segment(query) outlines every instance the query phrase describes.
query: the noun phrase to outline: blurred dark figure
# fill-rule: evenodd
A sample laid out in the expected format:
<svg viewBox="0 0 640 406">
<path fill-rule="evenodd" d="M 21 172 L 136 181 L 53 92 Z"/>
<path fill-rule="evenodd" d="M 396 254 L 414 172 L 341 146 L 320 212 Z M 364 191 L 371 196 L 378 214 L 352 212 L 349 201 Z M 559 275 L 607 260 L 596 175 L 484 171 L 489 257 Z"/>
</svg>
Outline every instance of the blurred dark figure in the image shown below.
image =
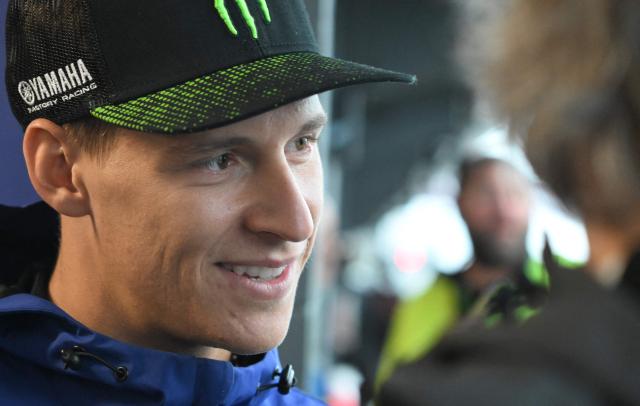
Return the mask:
<svg viewBox="0 0 640 406">
<path fill-rule="evenodd" d="M 545 249 L 545 262 L 550 271 L 551 289 L 542 311 L 522 326 L 505 325 L 492 329 L 476 326 L 457 329 L 426 357 L 414 364 L 400 369 L 382 389 L 379 405 L 640 405 L 640 289 L 640 210 L 640 15 L 640 3 L 636 0 L 513 0 L 504 2 L 497 19 L 472 31 L 477 58 L 467 63 L 474 66 L 477 84 L 517 135 L 525 136 L 527 153 L 536 171 L 569 206 L 578 210 L 586 223 L 592 256 L 583 272 L 561 269 Z"/>
<path fill-rule="evenodd" d="M 530 185 L 528 179 L 509 163 L 498 159 L 485 157 L 474 157 L 463 160 L 459 170 L 460 192 L 457 200 L 461 215 L 467 226 L 474 250 L 474 258 L 462 271 L 453 275 L 440 275 L 431 287 L 418 297 L 399 303 L 394 312 L 378 371 L 376 386 L 378 387 L 389 378 L 397 366 L 418 360 L 437 344 L 447 331 L 466 315 L 481 316 L 489 323 L 494 323 L 506 317 L 516 318 L 531 311 L 516 310 L 521 307 L 529 309 L 533 299 L 547 284 L 547 273 L 539 262 L 527 257 L 525 245 L 530 211 Z M 516 304 L 515 308 L 504 308 L 500 300 L 505 295 L 509 297 L 509 304 Z"/>
</svg>

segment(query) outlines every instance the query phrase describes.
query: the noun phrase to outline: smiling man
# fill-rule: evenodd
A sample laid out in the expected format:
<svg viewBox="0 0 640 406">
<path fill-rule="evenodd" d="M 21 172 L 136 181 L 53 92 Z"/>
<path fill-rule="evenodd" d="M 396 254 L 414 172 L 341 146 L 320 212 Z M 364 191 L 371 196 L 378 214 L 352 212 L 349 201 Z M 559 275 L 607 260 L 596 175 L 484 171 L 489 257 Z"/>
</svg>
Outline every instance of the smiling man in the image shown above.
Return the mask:
<svg viewBox="0 0 640 406">
<path fill-rule="evenodd" d="M 14 404 L 302 404 L 318 402 L 293 389 L 292 368 L 281 368 L 276 349 L 287 333 L 298 281 L 310 255 L 321 215 L 323 179 L 317 140 L 327 119 L 316 93 L 351 84 L 388 81 L 413 82 L 412 76 L 319 56 L 303 1 L 121 0 L 11 0 L 7 20 L 7 86 L 13 111 L 24 127 L 24 157 L 32 184 L 44 202 L 24 209 L 2 208 L 0 250 L 5 266 L 0 287 L 0 398 Z"/>
</svg>

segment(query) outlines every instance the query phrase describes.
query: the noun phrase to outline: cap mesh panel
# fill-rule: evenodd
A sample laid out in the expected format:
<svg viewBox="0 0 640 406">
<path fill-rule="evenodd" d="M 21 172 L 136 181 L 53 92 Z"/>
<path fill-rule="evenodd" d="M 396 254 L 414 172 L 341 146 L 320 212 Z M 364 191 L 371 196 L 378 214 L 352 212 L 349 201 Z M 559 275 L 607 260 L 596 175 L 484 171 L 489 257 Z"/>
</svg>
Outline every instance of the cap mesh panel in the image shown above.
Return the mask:
<svg viewBox="0 0 640 406">
<path fill-rule="evenodd" d="M 86 115 L 88 110 L 105 102 L 110 91 L 110 87 L 104 80 L 104 64 L 98 50 L 96 34 L 92 31 L 87 6 L 83 0 L 11 0 L 8 9 L 6 30 L 7 56 L 6 82 L 11 104 L 17 119 L 24 126 L 34 119 L 40 117 L 45 117 L 60 123 L 68 122 Z M 83 62 L 94 80 L 86 83 L 46 97 L 46 92 L 34 88 L 30 82 L 39 77 L 47 85 L 45 74 L 59 79 L 58 70 L 76 63 L 80 58 Z M 95 83 L 98 87 L 79 96 L 69 97 L 88 85 Z M 20 86 L 29 101 L 33 100 L 32 104 L 28 103 L 18 90 Z M 48 103 L 56 103 L 49 106 L 42 106 Z M 64 101 L 62 96 L 67 96 L 68 100 Z"/>
</svg>

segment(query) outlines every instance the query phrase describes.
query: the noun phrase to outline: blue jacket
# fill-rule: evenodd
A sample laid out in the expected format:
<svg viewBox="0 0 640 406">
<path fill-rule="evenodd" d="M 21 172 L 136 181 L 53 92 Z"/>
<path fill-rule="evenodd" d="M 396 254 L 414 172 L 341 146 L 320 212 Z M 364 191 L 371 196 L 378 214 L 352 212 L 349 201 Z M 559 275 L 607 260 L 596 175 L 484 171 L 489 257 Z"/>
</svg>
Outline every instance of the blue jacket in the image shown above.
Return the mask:
<svg viewBox="0 0 640 406">
<path fill-rule="evenodd" d="M 270 351 L 250 365 L 245 367 L 235 366 L 230 362 L 216 361 L 138 347 L 120 342 L 90 330 L 76 321 L 37 291 L 47 286 L 42 280 L 24 284 L 25 278 L 10 287 L 0 277 L 0 380 L 0 405 L 250 405 L 319 405 L 323 403 L 295 389 L 286 394 L 280 394 L 276 385 L 281 378 L 273 373 L 281 367 L 276 349 Z M 0 244 L 0 257 L 7 259 L 8 252 L 5 244 Z"/>
</svg>

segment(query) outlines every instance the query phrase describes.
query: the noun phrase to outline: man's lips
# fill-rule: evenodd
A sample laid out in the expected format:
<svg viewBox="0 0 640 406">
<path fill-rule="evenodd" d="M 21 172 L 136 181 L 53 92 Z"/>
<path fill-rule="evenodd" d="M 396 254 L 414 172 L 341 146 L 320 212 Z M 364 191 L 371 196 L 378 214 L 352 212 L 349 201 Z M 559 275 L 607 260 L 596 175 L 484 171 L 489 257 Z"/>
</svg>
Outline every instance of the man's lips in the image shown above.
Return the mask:
<svg viewBox="0 0 640 406">
<path fill-rule="evenodd" d="M 287 267 L 295 262 L 295 258 L 282 261 L 277 260 L 255 261 L 231 262 L 222 262 L 216 263 L 217 266 L 228 271 L 233 272 L 238 275 L 259 281 L 269 282 L 280 277 L 287 268 Z"/>
</svg>

